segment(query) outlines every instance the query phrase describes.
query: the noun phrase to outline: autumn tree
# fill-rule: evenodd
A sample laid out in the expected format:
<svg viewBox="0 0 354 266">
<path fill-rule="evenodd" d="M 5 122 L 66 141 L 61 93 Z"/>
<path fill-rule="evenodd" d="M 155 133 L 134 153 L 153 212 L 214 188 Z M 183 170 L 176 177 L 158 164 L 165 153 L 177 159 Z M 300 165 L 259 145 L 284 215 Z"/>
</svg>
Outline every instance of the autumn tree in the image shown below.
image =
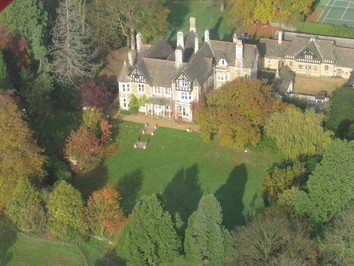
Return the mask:
<svg viewBox="0 0 354 266">
<path fill-rule="evenodd" d="M 52 40 L 53 44 L 52 52 L 53 60 L 51 69 L 57 76 L 59 78 L 66 82 L 75 83 L 82 78 L 88 78 L 93 76 L 99 65 L 94 63 L 96 54 L 89 36 L 88 31 L 83 31 L 75 0 L 60 0 L 59 7 L 57 10 L 57 19 L 53 31 L 53 36 Z"/>
<path fill-rule="evenodd" d="M 118 232 L 122 227 L 125 224 L 126 220 L 123 216 L 122 212 L 119 205 L 119 200 L 121 200 L 120 194 L 114 189 L 110 187 L 105 187 L 101 189 L 92 193 L 88 200 L 86 213 L 90 230 L 97 235 L 104 236 L 106 233 L 111 234 Z"/>
<path fill-rule="evenodd" d="M 3 52 L 0 51 L 0 90 L 3 89 L 12 89 L 13 87 L 13 86 L 10 81 L 8 75 L 8 71 L 7 64 L 5 60 Z"/>
<path fill-rule="evenodd" d="M 81 193 L 68 183 L 64 181 L 60 181 L 55 184 L 53 190 L 49 195 L 48 201 L 46 206 L 48 210 L 48 231 L 53 235 L 61 239 L 66 240 L 80 240 L 86 232 L 87 227 L 82 216 L 84 204 Z"/>
<path fill-rule="evenodd" d="M 318 252 L 316 243 L 310 239 L 310 233 L 306 227 L 297 222 L 290 222 L 286 215 L 279 213 L 267 213 L 257 215 L 254 220 L 244 226 L 236 228 L 234 235 L 235 259 L 232 265 L 243 265 L 247 266 L 260 265 L 318 265 Z M 291 264 L 296 261 L 298 264 Z"/>
<path fill-rule="evenodd" d="M 46 214 L 44 209 L 44 205 L 41 199 L 39 190 L 35 187 L 27 177 L 24 177 L 19 180 L 13 193 L 12 198 L 9 202 L 6 209 L 6 214 L 20 230 L 27 232 L 40 232 L 45 229 L 46 221 Z"/>
<path fill-rule="evenodd" d="M 113 101 L 113 97 L 112 93 L 107 90 L 103 85 L 93 80 L 89 80 L 82 83 L 81 84 L 79 90 L 79 98 L 80 106 L 83 107 L 93 107 L 102 109 L 106 109 L 112 102 Z"/>
<path fill-rule="evenodd" d="M 10 96 L 0 95 L 0 134 L 3 138 L 0 142 L 0 148 L 1 152 L 0 157 L 0 208 L 5 207 L 10 199 L 12 193 L 16 186 L 18 181 L 20 178 L 27 177 L 34 182 L 37 183 L 41 182 L 45 174 L 43 167 L 46 158 L 42 154 L 43 150 L 37 146 L 35 139 L 32 137 L 32 133 L 23 118 L 22 114 L 18 109 L 16 104 Z"/>
<path fill-rule="evenodd" d="M 275 139 L 275 141 L 279 149 L 289 158 L 295 158 L 301 155 L 306 154 L 311 155 L 320 153 L 331 141 L 332 132 L 326 130 L 322 127 L 323 115 L 317 114 L 312 110 L 307 110 L 304 112 L 294 107 L 290 106 L 283 112 L 278 112 L 273 114 L 266 123 L 265 130 L 267 135 Z"/>
<path fill-rule="evenodd" d="M 206 262 L 211 265 L 224 265 L 225 255 L 225 237 L 228 237 L 228 233 L 222 224 L 222 213 L 220 204 L 214 195 L 210 194 L 202 197 L 199 203 L 198 209 L 191 215 L 188 221 L 188 226 L 185 234 L 184 247 L 186 255 L 189 258 L 193 261 L 201 263 Z"/>
<path fill-rule="evenodd" d="M 354 198 L 354 194 L 353 190 L 354 186 L 354 142 L 349 142 L 338 140 L 334 140 L 327 148 L 323 155 L 323 159 L 317 166 L 307 182 L 307 189 L 298 193 L 295 205 L 295 209 L 298 215 L 308 217 L 313 223 L 325 223 L 329 221 L 335 216 L 342 212 Z"/>
<path fill-rule="evenodd" d="M 99 127 L 100 121 L 102 121 L 104 117 L 104 115 L 102 111 L 100 109 L 92 107 L 84 107 L 83 110 L 82 115 L 82 119 L 85 126 L 93 132 L 98 133 L 99 131 Z"/>
<path fill-rule="evenodd" d="M 49 33 L 48 24 L 48 15 L 46 9 L 44 8 L 42 0 L 22 0 L 20 1 L 15 1 L 8 6 L 0 15 L 0 23 L 7 25 L 9 29 L 30 42 L 30 51 L 34 58 L 36 60 L 40 62 L 39 69 L 47 71 L 47 58 L 48 54 L 47 43 L 48 45 L 47 37 Z"/>
<path fill-rule="evenodd" d="M 67 159 L 71 164 L 74 170 L 81 173 L 85 173 L 89 172 L 98 166 L 102 159 L 103 155 L 103 150 L 100 144 L 100 140 L 99 139 L 94 132 L 90 131 L 84 124 L 77 130 L 72 132 L 66 142 L 65 147 L 65 155 Z"/>
<path fill-rule="evenodd" d="M 227 18 L 232 24 L 236 26 L 240 24 L 243 25 L 248 25 L 258 21 L 263 23 L 276 22 L 293 22 L 297 16 L 302 16 L 309 14 L 314 1 L 312 0 L 252 0 L 248 1 L 244 0 L 228 0 L 227 11 Z M 240 12 L 240 6 L 242 6 L 242 12 Z"/>
<path fill-rule="evenodd" d="M 120 243 L 124 243 L 124 245 L 118 245 L 117 248 L 118 254 L 128 261 L 129 265 L 157 265 L 161 263 L 167 263 L 172 261 L 178 256 L 181 249 L 181 242 L 174 227 L 171 216 L 171 215 L 161 207 L 161 202 L 156 195 L 144 198 L 138 202 L 134 208 L 133 212 L 129 218 L 129 222 L 123 229 L 120 235 Z"/>
<path fill-rule="evenodd" d="M 209 140 L 216 136 L 218 137 L 220 143 L 227 146 L 242 147 L 249 145 L 255 145 L 261 140 L 261 132 L 267 118 L 274 112 L 283 110 L 285 106 L 281 101 L 272 97 L 270 87 L 263 85 L 260 81 L 243 78 L 240 78 L 226 84 L 222 87 L 207 94 L 205 104 L 202 103 L 198 108 L 198 121 L 200 125 L 201 134 L 204 139 Z"/>
</svg>

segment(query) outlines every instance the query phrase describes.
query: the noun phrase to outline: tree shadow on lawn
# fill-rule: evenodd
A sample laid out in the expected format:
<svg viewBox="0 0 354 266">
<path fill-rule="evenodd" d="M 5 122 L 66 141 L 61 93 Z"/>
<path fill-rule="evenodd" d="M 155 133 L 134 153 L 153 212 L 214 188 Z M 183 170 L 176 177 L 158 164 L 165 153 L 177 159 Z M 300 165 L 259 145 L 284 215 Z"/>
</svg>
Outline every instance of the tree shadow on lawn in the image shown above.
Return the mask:
<svg viewBox="0 0 354 266">
<path fill-rule="evenodd" d="M 185 22 L 186 22 L 187 16 L 189 12 L 189 4 L 191 4 L 187 1 L 182 2 L 176 2 L 170 1 L 167 5 L 167 6 L 171 11 L 167 19 L 170 25 L 170 29 L 168 37 L 167 35 L 167 40 L 171 41 L 176 39 L 176 35 L 177 31 L 182 30 L 182 28 Z"/>
<path fill-rule="evenodd" d="M 244 206 L 242 202 L 245 190 L 245 186 L 247 182 L 248 173 L 245 164 L 241 164 L 232 170 L 227 181 L 223 186 L 219 188 L 215 194 L 221 205 L 223 213 L 223 222 L 226 227 L 230 230 L 234 229 L 235 225 L 241 225 L 245 223 L 244 210 Z"/>
<path fill-rule="evenodd" d="M 73 182 L 74 187 L 78 189 L 86 200 L 89 197 L 91 193 L 98 190 L 106 185 L 107 183 L 108 178 L 109 178 L 107 169 L 105 166 L 103 162 L 97 167 L 97 168 L 88 173 L 84 175 L 78 175 L 74 176 L 73 180 L 72 184 Z"/>
<path fill-rule="evenodd" d="M 111 249 L 113 250 L 108 251 L 103 257 L 95 261 L 95 266 L 126 266 L 126 261 L 118 257 L 116 253 L 115 249 Z"/>
<path fill-rule="evenodd" d="M 124 176 L 119 180 L 117 186 L 116 184 L 116 188 L 120 193 L 122 197 L 122 198 L 120 202 L 122 209 L 125 215 L 128 216 L 132 211 L 137 201 L 139 192 L 141 189 L 143 181 L 143 175 L 141 169 L 137 169 Z"/>
<path fill-rule="evenodd" d="M 17 239 L 17 232 L 14 226 L 7 218 L 1 217 L 0 218 L 0 265 L 7 265 L 11 260 L 13 256 L 13 255 L 9 250 L 15 243 Z"/>
<path fill-rule="evenodd" d="M 179 170 L 167 186 L 162 194 L 162 198 L 167 209 L 171 214 L 173 218 L 177 223 L 178 228 L 181 234 L 183 235 L 189 217 L 198 207 L 199 201 L 203 193 L 200 184 L 198 176 L 199 173 L 198 166 L 195 164 L 190 167 L 185 169 L 185 168 Z"/>
</svg>

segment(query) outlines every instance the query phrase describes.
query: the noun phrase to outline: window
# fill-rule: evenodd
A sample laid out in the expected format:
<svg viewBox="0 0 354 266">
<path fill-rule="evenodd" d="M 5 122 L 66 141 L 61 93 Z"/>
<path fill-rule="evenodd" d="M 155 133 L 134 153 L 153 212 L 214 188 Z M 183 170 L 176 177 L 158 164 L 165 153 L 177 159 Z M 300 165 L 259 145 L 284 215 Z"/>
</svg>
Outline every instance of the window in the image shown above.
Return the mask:
<svg viewBox="0 0 354 266">
<path fill-rule="evenodd" d="M 182 91 L 181 94 L 181 99 L 184 100 L 191 100 L 192 98 L 192 93 L 190 92 L 186 92 Z"/>
<path fill-rule="evenodd" d="M 144 84 L 142 83 L 138 83 L 138 91 L 139 93 L 143 93 L 144 91 Z"/>
<path fill-rule="evenodd" d="M 165 95 L 170 96 L 171 94 L 171 88 L 165 88 Z"/>
<path fill-rule="evenodd" d="M 219 61 L 219 65 L 222 66 L 227 66 L 227 61 L 223 58 L 222 57 Z"/>
<path fill-rule="evenodd" d="M 189 116 L 188 111 L 186 107 L 182 107 L 182 116 L 184 117 L 188 117 Z"/>
<path fill-rule="evenodd" d="M 159 87 L 154 87 L 154 94 L 158 94 L 158 96 L 161 92 L 161 88 Z"/>
<path fill-rule="evenodd" d="M 183 89 L 189 89 L 190 87 L 190 82 L 184 79 L 180 79 L 179 81 L 178 79 L 177 86 L 178 88 Z"/>
<path fill-rule="evenodd" d="M 126 91 L 126 87 L 124 83 L 122 85 L 122 92 L 125 92 Z"/>
<path fill-rule="evenodd" d="M 329 70 L 329 66 L 327 65 L 325 65 L 325 71 L 328 71 Z"/>
<path fill-rule="evenodd" d="M 228 80 L 228 76 L 227 73 L 223 72 L 219 73 L 217 75 L 217 80 L 220 81 L 227 81 Z"/>
<path fill-rule="evenodd" d="M 126 85 L 127 92 L 130 92 L 130 84 L 128 82 Z"/>
<path fill-rule="evenodd" d="M 126 109 L 128 107 L 127 100 L 126 98 L 123 98 L 123 107 Z"/>
</svg>

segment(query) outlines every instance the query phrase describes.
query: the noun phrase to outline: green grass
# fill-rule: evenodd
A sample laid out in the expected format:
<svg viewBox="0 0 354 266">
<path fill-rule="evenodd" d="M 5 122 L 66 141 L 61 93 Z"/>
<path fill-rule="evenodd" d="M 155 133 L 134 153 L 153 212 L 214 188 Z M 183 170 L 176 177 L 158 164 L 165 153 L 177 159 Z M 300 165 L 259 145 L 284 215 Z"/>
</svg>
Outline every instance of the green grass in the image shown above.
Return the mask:
<svg viewBox="0 0 354 266">
<path fill-rule="evenodd" d="M 118 129 L 118 151 L 106 159 L 101 167 L 89 176 L 76 178 L 75 183 L 76 187 L 82 190 L 86 196 L 92 191 L 107 184 L 119 189 L 123 197 L 122 205 L 126 213 L 130 213 L 136 201 L 144 195 L 149 195 L 155 193 L 162 193 L 171 212 L 177 212 L 186 217 L 196 208 L 201 194 L 207 192 L 216 194 L 222 205 L 225 215 L 225 224 L 230 228 L 238 224 L 242 224 L 245 217 L 264 205 L 260 193 L 261 178 L 272 163 L 280 159 L 280 155 L 260 152 L 238 152 L 212 143 L 208 144 L 202 141 L 198 134 L 163 128 L 157 130 L 146 150 L 134 149 L 133 144 L 137 139 L 144 125 L 139 124 L 121 122 Z"/>
<path fill-rule="evenodd" d="M 305 33 L 323 35 L 328 36 L 332 36 L 346 38 L 354 38 L 354 29 L 353 27 L 341 26 L 311 22 L 304 22 L 298 26 L 298 30 Z"/>
<path fill-rule="evenodd" d="M 211 33 L 210 34 L 211 39 L 218 39 L 222 40 L 227 39 L 231 39 L 232 31 L 232 27 L 227 24 L 223 18 L 222 12 L 220 12 L 220 5 L 213 3 L 213 1 L 182 1 L 178 2 L 172 2 L 167 4 L 171 11 L 169 18 L 170 28 L 167 34 L 167 39 L 172 40 L 176 40 L 176 32 L 180 30 L 187 31 L 189 30 L 189 17 L 194 16 L 197 20 L 197 32 L 201 38 L 203 37 L 205 29 L 209 29 Z"/>
</svg>

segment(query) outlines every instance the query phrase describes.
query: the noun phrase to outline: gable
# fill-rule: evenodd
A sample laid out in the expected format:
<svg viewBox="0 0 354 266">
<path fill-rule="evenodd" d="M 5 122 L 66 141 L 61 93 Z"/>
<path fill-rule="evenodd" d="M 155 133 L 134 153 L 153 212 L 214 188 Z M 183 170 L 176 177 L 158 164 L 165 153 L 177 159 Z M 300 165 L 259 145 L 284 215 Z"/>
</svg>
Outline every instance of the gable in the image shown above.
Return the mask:
<svg viewBox="0 0 354 266">
<path fill-rule="evenodd" d="M 129 77 L 131 82 L 140 83 L 146 83 L 146 80 L 143 74 L 136 68 L 130 73 Z"/>
<path fill-rule="evenodd" d="M 217 66 L 228 66 L 228 63 L 226 59 L 222 57 L 223 58 L 220 58 L 217 64 L 219 65 Z"/>
<path fill-rule="evenodd" d="M 176 90 L 188 91 L 192 90 L 192 82 L 187 76 L 185 73 L 183 73 L 175 80 L 176 86 Z"/>
<path fill-rule="evenodd" d="M 315 44 L 316 43 L 312 40 L 310 40 L 309 44 L 301 50 L 295 55 L 295 59 L 301 61 L 303 61 L 313 63 L 321 63 L 322 61 L 322 57 L 320 52 Z"/>
</svg>

